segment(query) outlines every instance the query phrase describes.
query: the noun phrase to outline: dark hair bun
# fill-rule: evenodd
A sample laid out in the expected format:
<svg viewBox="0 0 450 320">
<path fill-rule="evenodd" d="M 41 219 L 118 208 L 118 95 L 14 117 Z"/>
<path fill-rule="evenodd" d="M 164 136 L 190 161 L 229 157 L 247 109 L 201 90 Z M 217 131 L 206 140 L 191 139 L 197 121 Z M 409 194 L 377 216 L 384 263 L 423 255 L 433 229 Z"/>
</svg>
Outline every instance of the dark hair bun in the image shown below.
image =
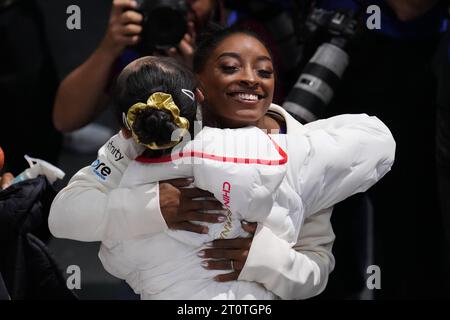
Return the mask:
<svg viewBox="0 0 450 320">
<path fill-rule="evenodd" d="M 147 109 L 145 110 L 141 110 L 136 114 L 136 118 L 133 124 L 133 129 L 135 133 L 139 139 L 141 143 L 145 144 L 149 144 L 153 142 L 159 145 L 166 144 L 171 142 L 171 137 L 174 130 L 178 129 L 178 128 L 173 121 L 172 115 L 166 111 L 153 109 Z"/>
</svg>

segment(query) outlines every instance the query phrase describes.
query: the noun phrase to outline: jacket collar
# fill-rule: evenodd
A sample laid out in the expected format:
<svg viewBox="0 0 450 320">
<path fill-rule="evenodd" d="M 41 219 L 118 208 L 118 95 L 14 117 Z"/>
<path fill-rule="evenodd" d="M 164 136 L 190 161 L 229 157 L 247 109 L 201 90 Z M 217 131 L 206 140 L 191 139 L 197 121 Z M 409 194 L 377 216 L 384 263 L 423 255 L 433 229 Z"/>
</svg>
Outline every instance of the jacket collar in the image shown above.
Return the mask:
<svg viewBox="0 0 450 320">
<path fill-rule="evenodd" d="M 268 110 L 275 112 L 279 114 L 285 119 L 286 123 L 287 133 L 292 134 L 302 134 L 306 132 L 306 128 L 299 122 L 294 118 L 283 108 L 275 104 L 271 104 L 271 105 Z"/>
</svg>

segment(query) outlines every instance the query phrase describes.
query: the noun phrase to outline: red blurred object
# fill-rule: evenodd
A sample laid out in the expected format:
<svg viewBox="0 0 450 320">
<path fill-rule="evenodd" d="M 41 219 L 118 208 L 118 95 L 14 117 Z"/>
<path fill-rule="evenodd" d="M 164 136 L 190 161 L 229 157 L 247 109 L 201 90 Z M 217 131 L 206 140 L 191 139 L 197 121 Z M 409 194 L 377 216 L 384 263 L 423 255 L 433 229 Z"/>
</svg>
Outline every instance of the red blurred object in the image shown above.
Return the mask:
<svg viewBox="0 0 450 320">
<path fill-rule="evenodd" d="M 0 146 L 0 171 L 3 167 L 4 163 L 4 154 L 2 149 Z"/>
</svg>

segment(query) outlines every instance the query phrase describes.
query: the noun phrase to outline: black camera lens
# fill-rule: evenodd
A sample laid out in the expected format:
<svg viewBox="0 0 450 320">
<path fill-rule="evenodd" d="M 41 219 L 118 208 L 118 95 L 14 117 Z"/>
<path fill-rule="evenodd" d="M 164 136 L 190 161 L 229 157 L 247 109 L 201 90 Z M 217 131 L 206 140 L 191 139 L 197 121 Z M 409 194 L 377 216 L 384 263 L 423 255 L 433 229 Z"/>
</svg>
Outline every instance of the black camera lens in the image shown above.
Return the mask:
<svg viewBox="0 0 450 320">
<path fill-rule="evenodd" d="M 349 57 L 346 49 L 349 41 L 356 35 L 357 27 L 356 15 L 352 10 L 328 11 L 318 8 L 313 8 L 306 20 L 304 29 L 307 30 L 302 35 L 306 40 L 314 43 L 318 40 L 323 43 L 320 45 L 313 56 L 306 65 L 297 81 L 282 106 L 293 116 L 302 123 L 310 122 L 321 118 L 326 115 L 328 105 L 331 101 L 338 87 L 344 72 L 349 63 Z"/>
<path fill-rule="evenodd" d="M 152 11 L 151 15 L 147 16 L 147 22 L 144 28 L 145 28 L 148 33 L 149 37 L 158 49 L 170 48 L 178 45 L 187 31 L 187 22 L 183 13 L 172 9 L 162 7 L 164 8 L 158 8 Z"/>
</svg>

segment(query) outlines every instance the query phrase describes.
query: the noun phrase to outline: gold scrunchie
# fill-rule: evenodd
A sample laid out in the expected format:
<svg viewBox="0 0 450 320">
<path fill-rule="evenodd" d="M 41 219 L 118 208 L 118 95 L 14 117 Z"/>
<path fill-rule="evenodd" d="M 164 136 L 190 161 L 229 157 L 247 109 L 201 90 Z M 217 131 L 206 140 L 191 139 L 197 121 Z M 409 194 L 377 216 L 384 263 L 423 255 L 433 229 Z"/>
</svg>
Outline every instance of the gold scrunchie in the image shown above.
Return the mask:
<svg viewBox="0 0 450 320">
<path fill-rule="evenodd" d="M 182 137 L 189 128 L 189 121 L 185 118 L 180 116 L 180 111 L 174 102 L 171 95 L 166 93 L 160 92 L 155 92 L 148 98 L 147 103 L 139 102 L 135 104 L 128 110 L 126 118 L 129 127 L 132 132 L 133 136 L 139 144 L 142 144 L 148 148 L 154 150 L 158 150 L 167 149 L 172 147 L 176 145 L 181 141 Z M 145 110 L 150 109 L 164 110 L 169 111 L 173 118 L 173 121 L 179 128 L 183 130 L 178 140 L 165 144 L 159 145 L 154 142 L 147 144 L 143 144 L 135 133 L 133 129 L 133 124 L 139 111 Z"/>
</svg>

